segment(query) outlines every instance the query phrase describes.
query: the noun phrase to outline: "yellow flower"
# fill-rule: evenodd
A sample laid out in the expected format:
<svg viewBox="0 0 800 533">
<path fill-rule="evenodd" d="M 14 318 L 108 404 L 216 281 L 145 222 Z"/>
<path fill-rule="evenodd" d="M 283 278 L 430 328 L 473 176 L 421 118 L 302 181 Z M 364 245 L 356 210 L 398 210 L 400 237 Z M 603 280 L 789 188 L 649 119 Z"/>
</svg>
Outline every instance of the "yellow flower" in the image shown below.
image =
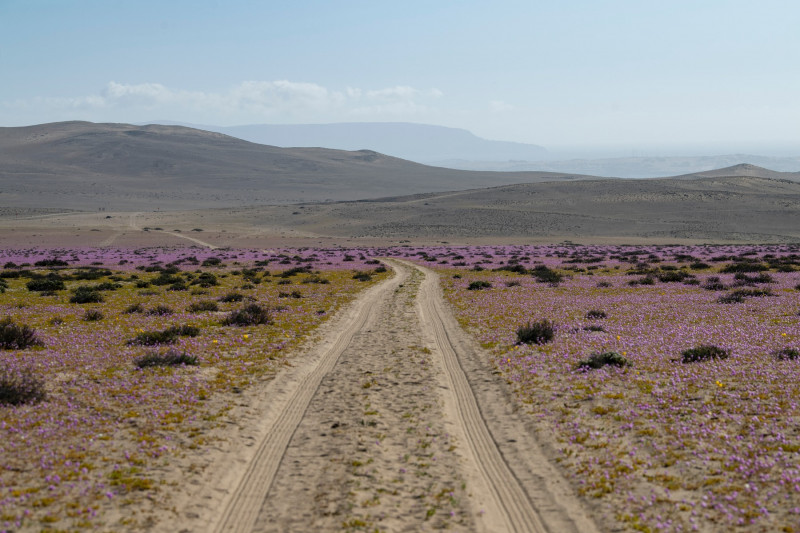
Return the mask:
<svg viewBox="0 0 800 533">
<path fill-rule="evenodd" d="M 616 337 L 618 341 L 619 339 L 620 341 L 621 337 L 619 335 Z"/>
<path fill-rule="evenodd" d="M 785 337 L 788 335 L 785 333 L 780 334 L 784 337 Z"/>
<path fill-rule="evenodd" d="M 246 340 L 250 337 L 249 336 L 248 334 L 244 334 L 243 337 L 244 340 Z"/>
<path fill-rule="evenodd" d="M 218 340 L 214 339 L 213 341 L 212 339 L 212 343 L 216 344 L 217 342 L 218 344 Z"/>
</svg>

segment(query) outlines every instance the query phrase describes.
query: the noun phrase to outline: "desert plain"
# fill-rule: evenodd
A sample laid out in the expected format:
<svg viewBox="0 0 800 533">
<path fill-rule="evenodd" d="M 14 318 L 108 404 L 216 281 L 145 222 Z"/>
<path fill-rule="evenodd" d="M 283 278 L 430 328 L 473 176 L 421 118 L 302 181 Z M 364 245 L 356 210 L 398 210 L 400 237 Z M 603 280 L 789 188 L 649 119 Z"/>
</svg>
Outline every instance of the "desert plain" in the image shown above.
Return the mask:
<svg viewBox="0 0 800 533">
<path fill-rule="evenodd" d="M 3 385 L 10 391 L 1 407 L 0 527 L 10 531 L 422 531 L 800 531 L 797 365 L 800 361 L 800 186 L 799 176 L 746 165 L 674 178 L 635 180 L 549 174 L 446 171 L 365 152 L 265 149 L 224 136 L 182 128 L 64 123 L 52 127 L 3 128 L 3 189 L 0 193 L 0 300 L 4 316 Z"/>
</svg>

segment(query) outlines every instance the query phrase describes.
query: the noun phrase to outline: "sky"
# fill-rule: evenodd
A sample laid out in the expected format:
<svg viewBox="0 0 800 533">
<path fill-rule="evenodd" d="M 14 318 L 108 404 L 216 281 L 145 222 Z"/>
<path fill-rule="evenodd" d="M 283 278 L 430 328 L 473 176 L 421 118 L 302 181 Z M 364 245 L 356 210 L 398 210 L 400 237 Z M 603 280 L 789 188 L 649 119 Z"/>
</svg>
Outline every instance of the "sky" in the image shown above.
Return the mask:
<svg viewBox="0 0 800 533">
<path fill-rule="evenodd" d="M 464 128 L 484 138 L 556 146 L 616 146 L 630 148 L 653 146 L 800 146 L 800 2 L 771 0 L 587 0 L 539 1 L 406 0 L 402 2 L 339 0 L 244 1 L 162 0 L 0 0 L 0 126 L 19 126 L 67 120 L 140 123 L 159 120 L 218 125 L 359 122 L 412 122 Z"/>
</svg>

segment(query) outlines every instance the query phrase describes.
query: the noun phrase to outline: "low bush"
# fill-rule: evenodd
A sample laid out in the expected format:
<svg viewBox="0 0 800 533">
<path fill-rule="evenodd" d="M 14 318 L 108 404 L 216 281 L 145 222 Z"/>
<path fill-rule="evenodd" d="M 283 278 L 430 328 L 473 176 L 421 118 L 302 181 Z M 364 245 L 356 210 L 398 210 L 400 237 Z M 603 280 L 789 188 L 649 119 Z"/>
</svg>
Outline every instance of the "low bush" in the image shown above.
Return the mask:
<svg viewBox="0 0 800 533">
<path fill-rule="evenodd" d="M 773 355 L 779 360 L 793 360 L 800 359 L 800 350 L 793 348 L 787 347 L 773 352 Z"/>
<path fill-rule="evenodd" d="M 244 295 L 235 292 L 231 292 L 217 299 L 221 302 L 226 303 L 239 302 L 244 299 Z"/>
<path fill-rule="evenodd" d="M 473 281 L 468 285 L 467 290 L 481 290 L 493 287 L 491 283 L 486 281 Z"/>
<path fill-rule="evenodd" d="M 727 359 L 729 355 L 728 351 L 713 345 L 701 345 L 694 348 L 683 350 L 681 362 L 685 364 L 710 360 L 721 359 Z"/>
<path fill-rule="evenodd" d="M 76 303 L 80 304 L 91 303 L 99 303 L 103 302 L 103 298 L 99 291 L 93 287 L 87 286 L 80 286 L 73 290 L 73 295 L 70 299 L 70 303 Z"/>
<path fill-rule="evenodd" d="M 657 274 L 659 281 L 664 282 L 680 282 L 693 276 L 684 271 L 674 270 L 667 270 L 669 271 L 664 271 Z"/>
<path fill-rule="evenodd" d="M 579 361 L 577 368 L 590 370 L 593 369 L 599 369 L 606 366 L 614 366 L 619 367 L 632 366 L 632 363 L 626 358 L 617 352 L 613 351 L 609 351 L 607 352 L 596 352 L 591 354 L 587 359 Z"/>
<path fill-rule="evenodd" d="M 768 289 L 737 289 L 728 294 L 721 296 L 718 300 L 719 303 L 739 303 L 743 302 L 745 298 L 756 297 L 773 296 L 773 293 Z"/>
<path fill-rule="evenodd" d="M 597 309 L 592 309 L 586 313 L 586 318 L 591 319 L 600 319 L 607 318 L 607 314 L 605 311 Z"/>
<path fill-rule="evenodd" d="M 11 318 L 7 317 L 0 321 L 0 349 L 6 349 L 10 350 L 19 349 L 24 349 L 30 347 L 43 345 L 43 343 L 38 337 L 35 330 L 26 325 L 18 325 L 13 322 Z"/>
<path fill-rule="evenodd" d="M 159 353 L 155 352 L 146 354 L 135 361 L 135 365 L 139 368 L 143 368 L 165 366 L 177 366 L 182 365 L 193 366 L 199 364 L 198 357 L 174 350 L 169 350 L 164 353 Z"/>
<path fill-rule="evenodd" d="M 267 307 L 254 303 L 243 308 L 232 312 L 223 320 L 223 325 L 245 326 L 256 325 L 266 325 L 272 323 L 271 312 Z"/>
<path fill-rule="evenodd" d="M 142 332 L 138 334 L 126 343 L 130 345 L 141 345 L 150 346 L 164 344 L 172 344 L 177 342 L 178 338 L 182 336 L 196 337 L 200 332 L 199 328 L 192 326 L 185 325 L 171 327 L 161 331 Z"/>
<path fill-rule="evenodd" d="M 126 314 L 142 313 L 145 311 L 144 307 L 142 303 L 136 303 L 128 306 L 123 312 Z"/>
<path fill-rule="evenodd" d="M 37 292 L 49 292 L 63 290 L 65 289 L 65 285 L 62 279 L 58 278 L 45 278 L 33 279 L 26 284 L 26 288 L 30 291 Z"/>
<path fill-rule="evenodd" d="M 98 309 L 87 309 L 84 314 L 83 319 L 85 321 L 89 321 L 89 322 L 102 320 L 104 316 L 102 312 Z"/>
<path fill-rule="evenodd" d="M 539 282 L 555 284 L 559 283 L 563 280 L 563 276 L 557 272 L 543 265 L 539 265 L 530 271 L 530 274 Z"/>
<path fill-rule="evenodd" d="M 205 312 L 209 311 L 213 312 L 219 310 L 219 306 L 216 302 L 207 300 L 195 302 L 188 307 L 188 311 L 193 313 L 200 312 Z"/>
<path fill-rule="evenodd" d="M 552 321 L 545 319 L 534 322 L 530 322 L 524 326 L 519 327 L 516 332 L 517 338 L 517 344 L 544 344 L 551 341 L 554 337 L 555 333 L 555 327 Z"/>
<path fill-rule="evenodd" d="M 9 405 L 16 406 L 26 404 L 31 404 L 43 401 L 46 397 L 44 382 L 34 374 L 31 370 L 11 371 L 4 369 L 0 369 L 0 405 Z"/>
<path fill-rule="evenodd" d="M 147 315 L 156 316 L 165 316 L 170 315 L 174 313 L 173 309 L 165 305 L 161 304 L 147 310 L 146 313 Z"/>
<path fill-rule="evenodd" d="M 608 288 L 613 286 L 612 283 L 605 281 L 601 281 L 596 284 L 596 286 L 599 288 Z"/>
<path fill-rule="evenodd" d="M 306 278 L 301 281 L 301 283 L 306 284 L 329 284 L 330 282 L 328 279 L 322 278 L 318 276 L 314 275 Z"/>
<path fill-rule="evenodd" d="M 762 272 L 769 269 L 766 265 L 760 263 L 750 262 L 735 262 L 737 263 L 732 263 L 723 268 L 720 272 L 727 273 L 735 273 L 740 272 L 744 273 L 757 272 Z"/>
<path fill-rule="evenodd" d="M 364 282 L 369 281 L 373 278 L 371 276 L 369 273 L 365 272 L 357 272 L 353 275 L 352 279 Z"/>
</svg>

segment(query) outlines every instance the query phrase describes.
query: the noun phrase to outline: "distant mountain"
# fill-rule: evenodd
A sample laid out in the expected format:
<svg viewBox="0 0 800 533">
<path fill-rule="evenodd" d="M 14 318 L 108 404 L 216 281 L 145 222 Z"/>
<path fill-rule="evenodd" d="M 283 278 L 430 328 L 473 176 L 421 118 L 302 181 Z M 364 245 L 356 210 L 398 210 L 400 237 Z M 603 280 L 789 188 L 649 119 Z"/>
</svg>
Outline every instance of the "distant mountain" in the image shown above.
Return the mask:
<svg viewBox="0 0 800 533">
<path fill-rule="evenodd" d="M 547 151 L 541 146 L 521 143 L 489 140 L 478 137 L 467 130 L 440 126 L 409 123 L 353 123 L 278 125 L 263 124 L 226 127 L 207 125 L 184 124 L 167 121 L 155 121 L 160 124 L 188 126 L 221 133 L 252 142 L 283 147 L 320 147 L 344 150 L 368 149 L 392 156 L 423 163 L 452 159 L 489 160 L 538 160 L 547 157 Z"/>
<path fill-rule="evenodd" d="M 714 156 L 681 156 L 612 158 L 535 161 L 504 161 L 448 160 L 433 161 L 429 164 L 450 168 L 465 170 L 496 171 L 542 171 L 575 173 L 626 178 L 641 178 L 664 177 L 707 171 L 746 163 L 768 168 L 776 171 L 791 172 L 800 171 L 800 157 L 776 157 L 741 154 Z"/>
<path fill-rule="evenodd" d="M 0 128 L 0 206 L 85 209 L 132 210 L 181 209 L 336 200 L 350 200 L 557 179 L 581 179 L 577 176 L 557 173 L 517 173 L 471 172 L 431 167 L 366 150 L 346 151 L 318 148 L 282 148 L 253 143 L 218 133 L 178 126 L 111 124 L 98 124 L 87 122 L 63 122 L 26 127 Z"/>
</svg>

